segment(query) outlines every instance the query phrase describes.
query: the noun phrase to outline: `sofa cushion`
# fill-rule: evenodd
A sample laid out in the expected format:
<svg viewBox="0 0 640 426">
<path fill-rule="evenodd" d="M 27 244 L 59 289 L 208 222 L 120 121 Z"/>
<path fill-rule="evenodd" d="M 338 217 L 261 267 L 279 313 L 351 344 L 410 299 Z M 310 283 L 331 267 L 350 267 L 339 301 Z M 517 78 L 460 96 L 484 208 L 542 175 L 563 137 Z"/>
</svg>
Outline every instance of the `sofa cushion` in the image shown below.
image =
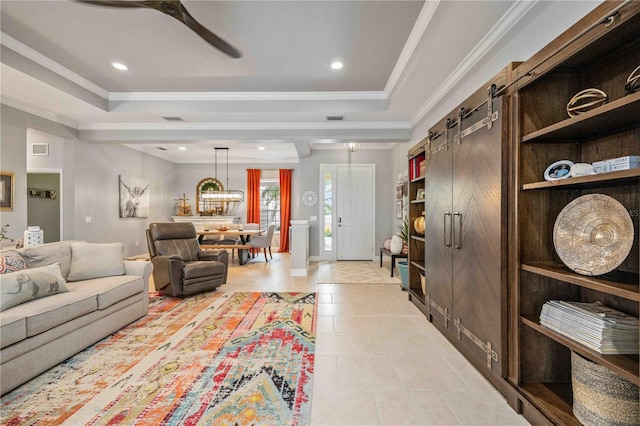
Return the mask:
<svg viewBox="0 0 640 426">
<path fill-rule="evenodd" d="M 0 274 L 14 272 L 26 269 L 26 265 L 24 260 L 22 256 L 16 251 L 10 250 L 0 252 Z"/>
<path fill-rule="evenodd" d="M 76 242 L 71 245 L 71 261 L 68 281 L 78 281 L 125 274 L 123 256 L 124 245 L 121 243 L 82 243 Z"/>
<path fill-rule="evenodd" d="M 2 311 L 35 299 L 62 293 L 69 291 L 61 275 L 60 268 L 60 263 L 57 262 L 52 265 L 37 268 L 33 268 L 10 273 L 3 274 L 0 283 L 0 311 Z"/>
<path fill-rule="evenodd" d="M 3 348 L 26 338 L 26 318 L 17 310 L 10 310 L 0 313 L 0 348 Z M 4 359 L 4 353 L 3 355 L 3 361 Z"/>
<path fill-rule="evenodd" d="M 94 279 L 68 283 L 69 288 L 74 292 L 85 295 L 91 295 L 97 298 L 97 306 L 100 311 L 122 300 L 144 291 L 144 281 L 140 276 L 130 275 L 122 275 L 120 276 L 104 277 Z"/>
<path fill-rule="evenodd" d="M 56 262 L 60 262 L 60 266 L 62 277 L 66 280 L 69 273 L 69 269 L 71 260 L 71 244 L 77 241 L 62 241 L 60 242 L 49 243 L 27 248 L 21 250 L 21 254 L 25 261 L 28 268 L 31 268 L 50 265 Z"/>
<path fill-rule="evenodd" d="M 73 291 L 68 291 L 70 292 L 58 294 L 53 297 L 49 297 L 35 300 L 10 309 L 5 312 L 10 312 L 13 310 L 19 310 L 26 319 L 26 327 L 27 337 L 33 336 L 65 323 L 71 320 L 96 310 L 97 308 L 97 303 L 95 295 L 89 295 L 83 294 Z"/>
</svg>

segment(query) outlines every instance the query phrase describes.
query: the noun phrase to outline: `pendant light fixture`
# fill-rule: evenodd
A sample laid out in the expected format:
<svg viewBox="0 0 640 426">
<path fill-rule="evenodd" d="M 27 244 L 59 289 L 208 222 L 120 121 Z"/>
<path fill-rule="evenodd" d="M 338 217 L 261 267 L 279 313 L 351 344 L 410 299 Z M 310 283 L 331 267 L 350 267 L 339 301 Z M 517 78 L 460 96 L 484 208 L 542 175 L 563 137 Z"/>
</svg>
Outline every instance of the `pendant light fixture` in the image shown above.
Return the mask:
<svg viewBox="0 0 640 426">
<path fill-rule="evenodd" d="M 206 201 L 213 202 L 240 202 L 244 201 L 244 192 L 239 190 L 226 190 L 222 186 L 219 190 L 208 189 L 201 192 L 201 198 Z M 218 160 L 218 151 L 223 149 L 226 153 L 226 185 L 228 188 L 228 152 L 229 148 L 219 148 L 215 147 L 215 170 L 214 168 L 215 175 L 215 179 L 218 180 L 217 176 Z"/>
<path fill-rule="evenodd" d="M 348 142 L 344 144 L 344 145 L 348 152 L 355 152 L 359 150 L 360 148 L 360 143 L 354 142 Z"/>
</svg>

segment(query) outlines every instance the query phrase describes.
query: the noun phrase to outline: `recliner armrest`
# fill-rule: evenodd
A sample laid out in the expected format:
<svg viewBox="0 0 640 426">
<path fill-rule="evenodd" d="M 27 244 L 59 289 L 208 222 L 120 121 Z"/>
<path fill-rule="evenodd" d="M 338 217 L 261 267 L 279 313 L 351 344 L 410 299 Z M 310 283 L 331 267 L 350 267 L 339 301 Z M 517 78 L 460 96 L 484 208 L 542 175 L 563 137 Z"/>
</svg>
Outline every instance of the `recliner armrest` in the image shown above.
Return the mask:
<svg viewBox="0 0 640 426">
<path fill-rule="evenodd" d="M 224 281 L 222 282 L 226 283 L 227 278 L 228 266 L 228 260 L 229 256 L 227 250 L 203 250 L 198 252 L 199 260 L 206 261 L 218 261 L 224 263 L 225 266 Z"/>
<path fill-rule="evenodd" d="M 156 256 L 151 259 L 151 263 L 153 264 L 153 277 L 156 290 L 161 291 L 172 296 L 179 296 L 183 294 L 182 286 L 183 278 L 183 272 L 184 262 L 181 256 L 175 255 L 162 255 L 160 256 Z"/>
</svg>

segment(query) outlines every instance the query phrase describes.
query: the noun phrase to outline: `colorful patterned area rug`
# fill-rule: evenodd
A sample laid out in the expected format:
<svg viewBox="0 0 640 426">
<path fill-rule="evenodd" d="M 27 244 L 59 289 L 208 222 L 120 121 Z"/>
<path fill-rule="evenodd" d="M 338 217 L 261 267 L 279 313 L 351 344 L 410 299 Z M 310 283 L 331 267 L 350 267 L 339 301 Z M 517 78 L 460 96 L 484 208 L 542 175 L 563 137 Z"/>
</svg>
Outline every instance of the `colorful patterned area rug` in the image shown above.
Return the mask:
<svg viewBox="0 0 640 426">
<path fill-rule="evenodd" d="M 400 279 L 395 276 L 390 278 L 390 263 L 384 263 L 382 268 L 378 262 L 368 261 L 340 261 L 336 262 L 321 262 L 318 267 L 318 284 L 400 284 Z M 395 275 L 399 274 L 397 270 L 393 274 Z"/>
<path fill-rule="evenodd" d="M 301 425 L 310 423 L 316 320 L 316 293 L 228 293 L 214 292 L 183 299 L 153 295 L 148 315 L 2 397 L 0 418 L 3 425 L 52 424 L 85 425 Z"/>
</svg>

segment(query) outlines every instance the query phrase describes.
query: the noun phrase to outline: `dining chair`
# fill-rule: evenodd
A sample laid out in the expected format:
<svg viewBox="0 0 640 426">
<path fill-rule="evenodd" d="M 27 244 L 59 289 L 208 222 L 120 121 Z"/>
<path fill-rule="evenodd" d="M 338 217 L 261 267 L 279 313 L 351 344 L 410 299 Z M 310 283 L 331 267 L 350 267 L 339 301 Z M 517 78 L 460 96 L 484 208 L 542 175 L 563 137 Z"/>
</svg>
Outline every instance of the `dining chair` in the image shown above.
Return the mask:
<svg viewBox="0 0 640 426">
<path fill-rule="evenodd" d="M 270 225 L 267 230 L 266 236 L 260 236 L 254 237 L 250 240 L 249 244 L 256 248 L 263 248 L 265 257 L 265 261 L 268 262 L 267 253 L 267 248 L 268 248 L 270 256 L 272 260 L 271 245 L 275 229 L 275 225 Z"/>
</svg>

